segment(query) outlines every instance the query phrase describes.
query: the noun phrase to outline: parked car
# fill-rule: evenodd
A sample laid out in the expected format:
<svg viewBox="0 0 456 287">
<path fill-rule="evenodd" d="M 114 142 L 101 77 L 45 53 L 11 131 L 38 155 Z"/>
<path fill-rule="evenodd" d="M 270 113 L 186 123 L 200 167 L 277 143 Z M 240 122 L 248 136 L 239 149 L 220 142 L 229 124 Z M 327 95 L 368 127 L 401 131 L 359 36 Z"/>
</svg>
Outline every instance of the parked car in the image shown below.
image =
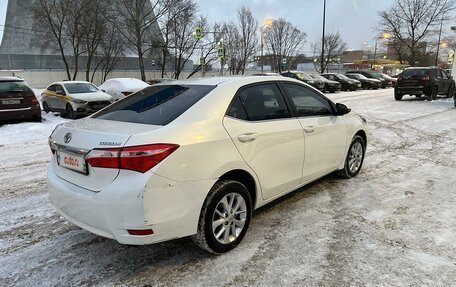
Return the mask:
<svg viewBox="0 0 456 287">
<path fill-rule="evenodd" d="M 381 86 L 381 81 L 376 79 L 370 78 L 368 78 L 361 74 L 351 73 L 344 75 L 348 77 L 348 78 L 355 79 L 361 82 L 361 88 L 364 89 L 379 89 Z"/>
<path fill-rule="evenodd" d="M 353 73 L 361 74 L 368 78 L 372 79 L 376 79 L 380 81 L 381 83 L 381 88 L 393 87 L 392 86 L 392 81 L 384 78 L 381 75 L 374 71 L 368 70 L 348 70 L 350 71 L 346 71 L 346 75 L 352 73 Z"/>
<path fill-rule="evenodd" d="M 425 95 L 427 100 L 431 101 L 436 99 L 438 95 L 444 95 L 447 97 L 453 97 L 455 93 L 455 82 L 452 76 L 448 76 L 444 70 L 436 67 L 412 67 L 406 69 L 399 75 L 394 92 L 394 96 L 396 100 L 400 101 L 406 94 L 419 97 Z"/>
<path fill-rule="evenodd" d="M 336 104 L 314 89 L 300 81 L 276 76 L 256 76 L 248 77 L 210 78 L 175 82 L 151 86 L 115 103 L 90 117 L 58 125 L 49 137 L 52 157 L 48 167 L 48 187 L 51 199 L 58 212 L 73 223 L 95 234 L 114 239 L 123 244 L 142 245 L 189 236 L 202 248 L 214 253 L 224 253 L 237 246 L 247 232 L 253 210 L 329 173 L 337 171 L 345 177 L 355 177 L 359 172 L 363 162 L 367 141 L 366 120 L 342 104 Z"/>
<path fill-rule="evenodd" d="M 396 81 L 397 83 L 397 78 L 392 77 L 384 73 L 381 73 L 377 72 L 382 78 L 386 80 L 391 82 L 392 87 L 395 87 Z"/>
<path fill-rule="evenodd" d="M 0 121 L 16 120 L 23 119 L 31 120 L 41 122 L 41 111 L 39 103 L 33 91 L 22 78 L 15 77 L 0 77 Z"/>
<path fill-rule="evenodd" d="M 113 100 L 111 96 L 99 90 L 96 86 L 91 83 L 83 81 L 65 81 L 63 82 L 55 82 L 48 86 L 45 91 L 43 91 L 41 100 L 44 111 L 47 113 L 51 111 L 61 112 L 65 116 L 71 119 L 81 116 L 89 115 L 111 104 Z"/>
<path fill-rule="evenodd" d="M 350 78 L 342 74 L 336 73 L 325 73 L 320 75 L 330 80 L 339 82 L 341 85 L 341 89 L 345 91 L 347 90 L 354 91 L 361 87 L 361 83 L 359 80 L 353 79 Z"/>
<path fill-rule="evenodd" d="M 269 72 L 266 72 L 262 73 L 257 73 L 251 75 L 253 76 L 280 76 L 280 74 L 278 73 Z"/>
<path fill-rule="evenodd" d="M 310 85 L 319 90 L 322 91 L 324 90 L 325 86 L 324 82 L 321 80 L 317 80 L 310 77 L 309 74 L 299 71 L 286 71 L 288 72 L 283 72 L 279 75 L 283 76 L 299 80 Z"/>
<path fill-rule="evenodd" d="M 119 100 L 133 93 L 149 86 L 149 84 L 138 79 L 132 78 L 115 78 L 107 80 L 102 84 L 98 88 L 102 91 L 110 95 L 113 99 L 115 101 Z"/>
<path fill-rule="evenodd" d="M 333 93 L 341 90 L 341 85 L 339 82 L 330 80 L 317 74 L 309 74 L 309 78 L 310 77 L 313 79 L 318 81 L 322 81 L 324 84 L 323 92 L 329 92 Z"/>
</svg>

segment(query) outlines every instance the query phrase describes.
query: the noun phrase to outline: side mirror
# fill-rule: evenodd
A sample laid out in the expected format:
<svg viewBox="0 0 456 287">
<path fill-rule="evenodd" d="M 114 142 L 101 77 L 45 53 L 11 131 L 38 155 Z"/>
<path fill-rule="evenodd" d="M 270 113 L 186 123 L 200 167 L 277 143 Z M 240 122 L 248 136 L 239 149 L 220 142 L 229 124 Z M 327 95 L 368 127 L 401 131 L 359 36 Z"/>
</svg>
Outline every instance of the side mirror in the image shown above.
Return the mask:
<svg viewBox="0 0 456 287">
<path fill-rule="evenodd" d="M 337 115 L 343 115 L 347 114 L 352 110 L 345 105 L 340 103 L 338 103 L 336 104 L 336 108 L 337 112 L 336 110 Z"/>
</svg>

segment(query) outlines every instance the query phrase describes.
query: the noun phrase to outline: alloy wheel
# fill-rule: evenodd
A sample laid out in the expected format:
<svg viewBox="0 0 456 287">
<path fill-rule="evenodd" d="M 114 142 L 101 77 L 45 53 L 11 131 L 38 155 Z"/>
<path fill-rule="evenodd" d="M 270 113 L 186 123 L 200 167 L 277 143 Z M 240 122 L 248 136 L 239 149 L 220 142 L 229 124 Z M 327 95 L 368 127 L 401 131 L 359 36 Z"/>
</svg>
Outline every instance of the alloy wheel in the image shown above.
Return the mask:
<svg viewBox="0 0 456 287">
<path fill-rule="evenodd" d="M 223 244 L 228 244 L 236 240 L 236 239 L 241 233 L 244 227 L 247 217 L 247 206 L 243 197 L 237 193 L 229 193 L 222 198 L 218 203 L 214 211 L 212 218 L 212 231 L 214 236 L 217 241 Z"/>
<path fill-rule="evenodd" d="M 359 169 L 361 166 L 363 158 L 363 147 L 361 143 L 359 142 L 355 142 L 352 146 L 349 153 L 348 163 L 348 167 L 351 173 L 356 173 Z"/>
</svg>

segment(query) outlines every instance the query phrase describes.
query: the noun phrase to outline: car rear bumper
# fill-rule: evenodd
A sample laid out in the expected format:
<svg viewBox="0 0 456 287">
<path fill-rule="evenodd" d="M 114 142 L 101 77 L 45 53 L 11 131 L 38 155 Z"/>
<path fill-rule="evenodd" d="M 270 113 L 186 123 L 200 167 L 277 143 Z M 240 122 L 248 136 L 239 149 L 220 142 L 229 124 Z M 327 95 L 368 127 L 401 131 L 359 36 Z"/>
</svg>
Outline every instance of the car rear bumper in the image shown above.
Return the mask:
<svg viewBox="0 0 456 287">
<path fill-rule="evenodd" d="M 424 86 L 410 87 L 402 87 L 396 86 L 395 88 L 399 93 L 403 94 L 407 94 L 420 95 L 425 94 L 425 90 L 426 90 Z"/>
<path fill-rule="evenodd" d="M 60 178 L 56 174 L 53 166 L 56 162 L 52 160 L 48 167 L 48 187 L 50 198 L 58 213 L 74 224 L 95 234 L 116 240 L 123 244 L 140 245 L 149 244 L 192 235 L 196 233 L 201 207 L 208 192 L 216 180 L 184 182 L 178 182 L 172 181 L 148 171 L 148 176 L 137 172 L 121 170 L 118 178 L 104 188 L 99 192 L 90 191 Z M 154 234 L 140 236 L 128 234 L 128 229 L 142 230 L 147 229 L 152 229 Z"/>
<path fill-rule="evenodd" d="M 13 120 L 26 119 L 37 118 L 41 117 L 41 110 L 39 109 L 26 108 L 22 108 L 20 109 L 1 109 L 0 112 L 0 120 Z"/>
</svg>

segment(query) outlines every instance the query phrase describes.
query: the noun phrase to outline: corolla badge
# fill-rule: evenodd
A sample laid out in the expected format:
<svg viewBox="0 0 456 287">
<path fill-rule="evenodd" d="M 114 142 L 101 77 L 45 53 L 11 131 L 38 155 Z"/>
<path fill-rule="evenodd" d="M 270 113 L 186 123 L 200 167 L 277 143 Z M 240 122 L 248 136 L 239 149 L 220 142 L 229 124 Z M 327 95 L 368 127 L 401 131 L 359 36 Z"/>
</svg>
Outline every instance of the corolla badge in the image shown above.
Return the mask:
<svg viewBox="0 0 456 287">
<path fill-rule="evenodd" d="M 69 143 L 70 142 L 72 138 L 72 134 L 70 133 L 66 133 L 64 137 L 64 141 L 65 143 Z"/>
</svg>

